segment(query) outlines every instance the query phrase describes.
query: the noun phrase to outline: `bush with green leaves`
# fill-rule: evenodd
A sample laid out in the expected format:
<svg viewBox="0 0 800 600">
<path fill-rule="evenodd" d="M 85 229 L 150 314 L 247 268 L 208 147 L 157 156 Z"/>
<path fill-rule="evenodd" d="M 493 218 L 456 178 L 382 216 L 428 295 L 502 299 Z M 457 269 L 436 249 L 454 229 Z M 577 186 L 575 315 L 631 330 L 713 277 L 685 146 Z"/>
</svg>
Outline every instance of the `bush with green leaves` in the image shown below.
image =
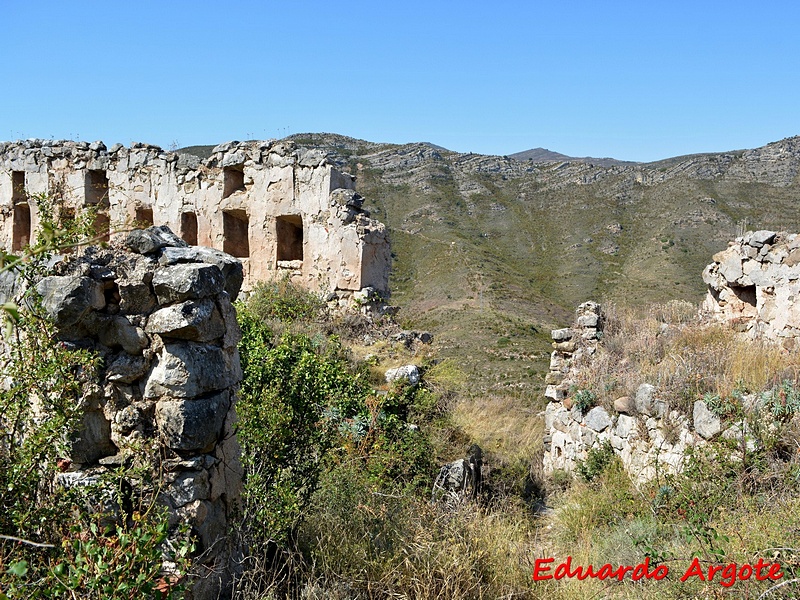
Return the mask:
<svg viewBox="0 0 800 600">
<path fill-rule="evenodd" d="M 323 461 L 335 438 L 341 420 L 355 417 L 368 391 L 363 379 L 350 373 L 336 341 L 286 332 L 273 346 L 272 333 L 266 323 L 246 308 L 239 307 L 239 320 L 243 336 L 240 347 L 243 376 L 240 399 L 237 409 L 239 420 L 237 431 L 246 472 L 245 495 L 249 521 L 262 538 L 284 543 L 290 539 L 316 487 Z"/>
<path fill-rule="evenodd" d="M 598 477 L 610 466 L 615 462 L 619 460 L 615 455 L 614 450 L 609 441 L 605 441 L 598 447 L 593 447 L 588 450 L 586 460 L 577 463 L 577 472 L 584 481 L 590 482 Z"/>
<path fill-rule="evenodd" d="M 590 390 L 582 389 L 574 393 L 573 398 L 574 405 L 583 413 L 585 413 L 597 404 L 597 395 Z"/>
<path fill-rule="evenodd" d="M 276 281 L 264 282 L 259 282 L 251 293 L 247 305 L 249 312 L 263 320 L 276 320 L 287 324 L 296 321 L 306 321 L 318 318 L 323 315 L 326 305 L 318 296 L 291 283 L 287 276 Z"/>
<path fill-rule="evenodd" d="M 343 347 L 335 336 L 313 335 L 286 331 L 276 339 L 264 312 L 262 296 L 251 309 L 251 302 L 237 306 L 242 338 L 239 347 L 243 372 L 240 401 L 237 406 L 239 421 L 237 429 L 245 472 L 245 502 L 252 535 L 281 544 L 290 542 L 305 513 L 323 470 L 340 462 L 359 461 L 372 481 L 399 482 L 417 487 L 427 481 L 432 465 L 430 443 L 417 427 L 409 427 L 409 418 L 423 420 L 435 412 L 436 397 L 426 389 L 402 384 L 384 395 L 375 394 L 369 386 L 369 370 L 353 368 Z M 304 305 L 301 294 L 292 290 L 291 296 Z"/>
</svg>

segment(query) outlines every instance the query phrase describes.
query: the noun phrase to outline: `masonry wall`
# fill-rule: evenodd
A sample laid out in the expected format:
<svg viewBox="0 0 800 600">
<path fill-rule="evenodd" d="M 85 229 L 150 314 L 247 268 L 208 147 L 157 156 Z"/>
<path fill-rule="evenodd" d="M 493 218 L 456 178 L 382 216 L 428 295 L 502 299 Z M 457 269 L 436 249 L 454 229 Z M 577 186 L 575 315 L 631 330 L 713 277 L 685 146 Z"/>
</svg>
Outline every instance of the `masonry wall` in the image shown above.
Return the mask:
<svg viewBox="0 0 800 600">
<path fill-rule="evenodd" d="M 142 462 L 161 478 L 156 490 L 133 477 L 127 486 L 133 491 L 157 495 L 157 502 L 167 508 L 171 525 L 189 524 L 197 542 L 199 564 L 187 600 L 214 600 L 224 593 L 236 568 L 237 548 L 228 526 L 238 510 L 243 474 L 239 459 L 240 449 L 234 430 L 239 385 L 242 377 L 237 345 L 241 336 L 233 305 L 242 283 L 241 263 L 230 256 L 209 248 L 189 247 L 164 226 L 132 231 L 106 248 L 86 247 L 55 265 L 53 274 L 36 283 L 44 308 L 56 325 L 61 343 L 90 349 L 103 359 L 97 378 L 84 388 L 82 421 L 57 481 L 63 487 L 97 488 L 120 467 Z"/>
<path fill-rule="evenodd" d="M 543 466 L 546 473 L 559 470 L 573 473 L 578 464 L 587 460 L 590 451 L 609 444 L 631 477 L 640 482 L 648 481 L 664 473 L 675 473 L 681 471 L 687 450 L 703 445 L 718 435 L 741 441 L 743 433 L 736 425 L 724 429 L 719 418 L 714 416 L 702 400 L 694 402 L 692 415 L 688 416 L 670 407 L 670 402 L 655 385 L 644 381 L 639 385 L 634 396 L 617 398 L 612 407 L 594 406 L 582 411 L 575 401 L 581 379 L 581 371 L 589 366 L 602 342 L 604 318 L 601 306 L 594 302 L 586 302 L 578 307 L 575 321 L 571 327 L 552 331 L 553 348 L 547 382 L 546 396 L 549 401 L 545 411 L 544 448 Z"/>
<path fill-rule="evenodd" d="M 155 145 L 133 144 L 129 149 L 118 144 L 109 149 L 102 143 L 31 140 L 0 144 L 0 243 L 11 252 L 29 241 L 39 222 L 35 195 L 61 193 L 72 210 L 95 204 L 114 230 L 128 229 L 136 222 L 148 225 L 165 225 L 191 243 L 229 252 L 244 265 L 244 290 L 250 289 L 254 282 L 288 274 L 296 282 L 313 291 L 356 291 L 369 287 L 386 294 L 391 252 L 385 227 L 361 208 L 363 200 L 355 191 L 354 177 L 336 170 L 320 151 L 297 148 L 292 142 L 231 142 L 215 147 L 209 160 L 202 161 L 194 156 L 164 151 Z M 279 256 L 279 246 L 295 248 L 288 256 Z M 280 227 L 289 222 L 295 227 Z"/>
<path fill-rule="evenodd" d="M 748 233 L 731 242 L 728 248 L 714 255 L 713 260 L 704 270 L 703 278 L 709 289 L 703 307 L 712 318 L 727 323 L 752 337 L 762 337 L 779 341 L 787 348 L 795 348 L 800 334 L 800 235 L 762 230 Z"/>
</svg>

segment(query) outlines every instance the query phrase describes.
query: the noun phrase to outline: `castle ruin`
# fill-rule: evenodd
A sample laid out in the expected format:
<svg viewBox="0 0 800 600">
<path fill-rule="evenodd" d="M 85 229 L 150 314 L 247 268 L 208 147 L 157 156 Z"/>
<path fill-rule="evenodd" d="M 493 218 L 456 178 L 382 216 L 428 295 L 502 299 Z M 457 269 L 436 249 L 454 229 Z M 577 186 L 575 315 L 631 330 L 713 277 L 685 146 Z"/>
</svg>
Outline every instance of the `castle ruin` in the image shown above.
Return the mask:
<svg viewBox="0 0 800 600">
<path fill-rule="evenodd" d="M 38 224 L 37 195 L 59 195 L 63 200 L 62 210 L 72 214 L 84 207 L 95 206 L 97 232 L 125 230 L 137 226 L 166 225 L 191 245 L 209 246 L 238 258 L 244 266 L 244 291 L 249 290 L 255 282 L 286 276 L 308 289 L 321 292 L 344 291 L 344 296 L 366 288 L 387 293 L 390 253 L 386 228 L 361 208 L 363 200 L 355 191 L 355 178 L 334 168 L 322 151 L 298 148 L 290 141 L 229 142 L 215 147 L 207 160 L 188 154 L 164 151 L 157 146 L 135 143 L 129 148 L 117 144 L 108 149 L 102 142 L 28 140 L 0 143 L 0 242 L 8 252 L 17 252 L 33 241 Z"/>
</svg>

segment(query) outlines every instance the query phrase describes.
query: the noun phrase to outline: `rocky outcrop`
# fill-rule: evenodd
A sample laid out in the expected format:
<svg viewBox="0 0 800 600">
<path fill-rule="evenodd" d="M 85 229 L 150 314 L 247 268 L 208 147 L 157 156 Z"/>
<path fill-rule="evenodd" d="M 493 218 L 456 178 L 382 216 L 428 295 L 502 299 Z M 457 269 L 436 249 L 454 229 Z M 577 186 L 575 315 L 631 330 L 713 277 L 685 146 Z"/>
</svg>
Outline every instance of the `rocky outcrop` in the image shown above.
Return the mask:
<svg viewBox="0 0 800 600">
<path fill-rule="evenodd" d="M 432 500 L 451 505 L 455 505 L 469 499 L 476 499 L 481 491 L 483 479 L 483 451 L 476 443 L 470 447 L 467 457 L 452 462 L 442 466 L 433 484 Z"/>
<path fill-rule="evenodd" d="M 713 318 L 729 324 L 752 337 L 780 340 L 787 347 L 794 347 L 800 335 L 800 245 L 800 237 L 796 234 L 778 233 L 771 231 L 748 232 L 731 243 L 728 248 L 714 255 L 713 262 L 706 267 L 703 273 L 703 280 L 708 286 L 708 293 L 703 307 Z"/>
<path fill-rule="evenodd" d="M 73 214 L 86 206 L 97 209 L 96 227 L 101 230 L 128 230 L 132 224 L 166 225 L 190 245 L 208 246 L 238 258 L 246 291 L 256 282 L 285 276 L 310 290 L 346 295 L 370 287 L 386 297 L 391 256 L 386 228 L 362 208 L 363 198 L 354 191 L 356 178 L 335 168 L 322 151 L 303 149 L 288 141 L 229 142 L 215 147 L 207 160 L 145 144 L 105 146 L 102 142 L 89 143 L 66 141 L 30 140 L 0 144 L 0 243 L 9 251 L 18 251 L 34 240 L 39 223 L 39 195 L 58 196 L 64 203 L 63 211 Z M 144 255 L 164 247 L 174 250 L 164 256 L 179 263 L 196 261 L 177 245 L 161 233 L 153 232 L 130 241 Z M 204 261 L 217 266 L 215 250 L 204 249 Z"/>
<path fill-rule="evenodd" d="M 96 482 L 101 474 L 141 458 L 144 448 L 150 447 L 161 462 L 150 466 L 162 474 L 163 483 L 157 499 L 170 510 L 170 523 L 188 522 L 197 536 L 203 571 L 209 577 L 198 580 L 192 589 L 194 599 L 215 598 L 224 585 L 231 549 L 227 535 L 228 517 L 236 510 L 241 490 L 242 472 L 234 429 L 237 388 L 242 377 L 237 346 L 240 334 L 231 302 L 242 283 L 241 264 L 226 254 L 201 248 L 189 248 L 166 227 L 134 231 L 109 248 L 89 247 L 55 265 L 56 274 L 43 278 L 37 285 L 44 307 L 57 326 L 62 343 L 92 349 L 104 359 L 101 374 L 84 399 L 85 411 L 80 429 L 72 440 L 69 471 L 59 476 L 67 486 Z"/>
</svg>

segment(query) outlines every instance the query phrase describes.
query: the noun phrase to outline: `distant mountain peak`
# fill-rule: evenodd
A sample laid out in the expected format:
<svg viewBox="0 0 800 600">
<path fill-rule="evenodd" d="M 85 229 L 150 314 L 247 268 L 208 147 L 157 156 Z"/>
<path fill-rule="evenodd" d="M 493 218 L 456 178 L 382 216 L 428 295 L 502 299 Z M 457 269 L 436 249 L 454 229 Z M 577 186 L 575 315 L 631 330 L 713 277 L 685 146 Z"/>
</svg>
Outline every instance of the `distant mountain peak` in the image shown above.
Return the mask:
<svg viewBox="0 0 800 600">
<path fill-rule="evenodd" d="M 629 165 L 638 163 L 627 161 L 623 161 L 613 158 L 573 157 L 540 147 L 509 155 L 509 158 L 521 161 L 542 162 L 575 162 L 586 163 L 601 166 Z"/>
</svg>

